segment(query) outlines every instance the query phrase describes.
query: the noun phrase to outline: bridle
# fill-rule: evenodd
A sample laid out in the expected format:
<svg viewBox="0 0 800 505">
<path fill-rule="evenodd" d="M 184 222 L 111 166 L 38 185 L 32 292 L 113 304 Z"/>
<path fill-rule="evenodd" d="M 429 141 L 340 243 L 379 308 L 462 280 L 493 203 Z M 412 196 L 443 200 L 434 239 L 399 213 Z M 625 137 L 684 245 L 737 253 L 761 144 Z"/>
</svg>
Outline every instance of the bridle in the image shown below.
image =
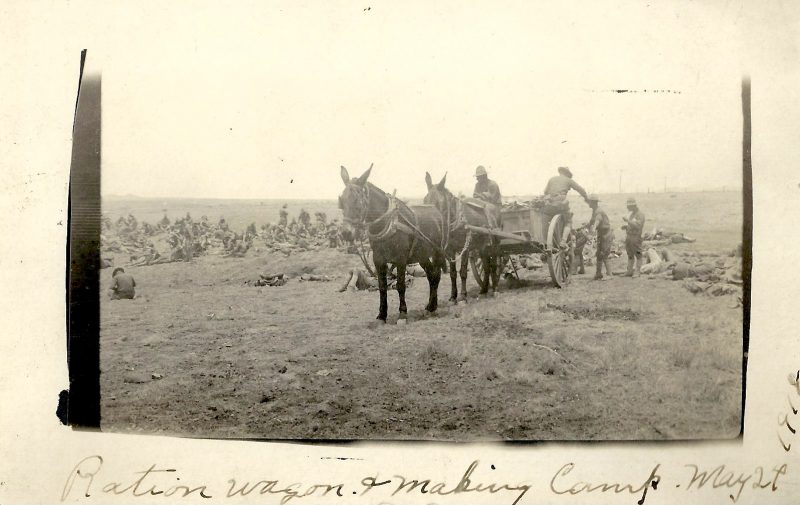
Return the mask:
<svg viewBox="0 0 800 505">
<path fill-rule="evenodd" d="M 461 200 L 457 198 L 445 188 L 437 188 L 436 190 L 444 200 L 445 204 L 445 208 L 443 213 L 443 222 L 442 237 L 440 247 L 441 252 L 447 251 L 449 244 L 450 234 L 464 225 L 463 213 Z M 453 209 L 453 203 L 455 203 L 455 209 Z"/>
<path fill-rule="evenodd" d="M 360 228 L 366 227 L 369 223 L 367 223 L 367 215 L 369 211 L 370 187 L 368 183 L 363 186 L 353 183 L 348 183 L 348 187 L 350 191 L 355 193 L 356 204 L 359 208 L 359 218 L 356 220 L 344 215 L 342 220 L 355 227 Z"/>
</svg>

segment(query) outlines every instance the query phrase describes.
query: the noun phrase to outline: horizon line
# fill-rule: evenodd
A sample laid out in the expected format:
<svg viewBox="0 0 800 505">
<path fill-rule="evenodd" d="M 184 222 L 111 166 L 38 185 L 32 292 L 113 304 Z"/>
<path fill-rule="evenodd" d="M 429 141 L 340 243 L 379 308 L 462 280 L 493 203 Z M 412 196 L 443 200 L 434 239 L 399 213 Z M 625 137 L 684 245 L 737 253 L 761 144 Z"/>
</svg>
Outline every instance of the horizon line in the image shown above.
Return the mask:
<svg viewBox="0 0 800 505">
<path fill-rule="evenodd" d="M 215 196 L 211 197 L 203 196 L 144 196 L 130 193 L 122 195 L 120 194 L 111 193 L 109 194 L 101 194 L 101 199 L 111 199 L 128 200 L 133 199 L 152 200 L 163 199 L 168 200 L 172 199 L 225 200 L 258 201 L 278 200 L 285 201 L 334 200 L 337 198 L 303 197 L 286 197 L 282 198 L 266 197 L 221 197 Z M 666 191 L 651 191 L 595 192 L 599 195 L 619 195 L 642 194 L 697 193 L 703 193 L 730 192 L 743 191 L 743 186 L 728 187 L 724 187 L 697 189 L 689 188 L 680 188 L 670 189 Z M 519 197 L 525 197 L 538 196 L 534 194 L 514 194 L 502 196 L 505 199 Z M 425 194 L 417 195 L 405 196 L 405 198 L 417 199 L 423 199 Z"/>
</svg>

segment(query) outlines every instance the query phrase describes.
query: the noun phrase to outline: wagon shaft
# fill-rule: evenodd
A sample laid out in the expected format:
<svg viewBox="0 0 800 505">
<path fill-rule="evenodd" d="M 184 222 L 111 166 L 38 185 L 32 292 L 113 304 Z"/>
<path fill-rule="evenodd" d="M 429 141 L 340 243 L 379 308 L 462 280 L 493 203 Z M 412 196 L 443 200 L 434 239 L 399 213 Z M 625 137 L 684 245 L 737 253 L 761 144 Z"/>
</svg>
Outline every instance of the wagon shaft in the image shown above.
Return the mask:
<svg viewBox="0 0 800 505">
<path fill-rule="evenodd" d="M 523 235 L 511 233 L 504 231 L 475 226 L 471 225 L 465 225 L 466 228 L 472 231 L 483 234 L 490 235 L 498 238 L 502 238 L 509 239 L 521 242 L 529 242 L 530 238 Z"/>
</svg>

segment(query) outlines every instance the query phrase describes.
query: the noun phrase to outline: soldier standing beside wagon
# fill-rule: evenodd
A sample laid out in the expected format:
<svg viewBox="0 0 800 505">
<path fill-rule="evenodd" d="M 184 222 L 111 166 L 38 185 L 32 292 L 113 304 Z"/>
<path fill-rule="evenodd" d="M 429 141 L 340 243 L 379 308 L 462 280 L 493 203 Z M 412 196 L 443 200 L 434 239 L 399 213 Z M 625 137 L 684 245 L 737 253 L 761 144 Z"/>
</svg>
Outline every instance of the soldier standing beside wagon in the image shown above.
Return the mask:
<svg viewBox="0 0 800 505">
<path fill-rule="evenodd" d="M 627 201 L 627 208 L 630 213 L 629 217 L 622 217 L 626 224 L 621 227 L 626 231 L 626 251 L 628 258 L 626 277 L 638 277 L 640 274 L 642 259 L 642 235 L 645 223 L 645 216 L 639 209 L 635 199 L 629 198 Z"/>
</svg>

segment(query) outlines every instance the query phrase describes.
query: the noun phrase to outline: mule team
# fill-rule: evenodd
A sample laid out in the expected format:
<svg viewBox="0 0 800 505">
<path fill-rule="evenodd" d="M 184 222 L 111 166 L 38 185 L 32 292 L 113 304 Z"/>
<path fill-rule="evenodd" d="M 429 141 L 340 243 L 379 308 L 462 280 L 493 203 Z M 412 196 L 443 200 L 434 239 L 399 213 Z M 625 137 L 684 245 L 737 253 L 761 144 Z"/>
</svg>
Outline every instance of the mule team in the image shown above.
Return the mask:
<svg viewBox="0 0 800 505">
<path fill-rule="evenodd" d="M 437 292 L 442 272 L 447 264 L 451 280 L 451 302 L 466 301 L 466 282 L 469 254 L 477 254 L 484 265 L 481 294 L 486 294 L 490 285 L 494 295 L 499 281 L 498 240 L 491 234 L 473 232 L 473 228 L 493 229 L 501 226 L 501 195 L 498 185 L 489 179 L 485 167 L 479 166 L 476 170 L 477 181 L 473 198 L 459 199 L 445 187 L 446 176 L 437 184 L 433 183 L 430 174 L 426 173 L 427 194 L 422 205 L 408 205 L 369 182 L 371 167 L 359 177 L 351 179 L 346 168 L 341 166 L 341 176 L 346 188 L 338 199 L 344 221 L 357 229 L 365 231 L 369 239 L 378 281 L 380 301 L 377 319 L 386 321 L 388 312 L 387 291 L 388 264 L 394 265 L 397 273 L 397 290 L 399 297 L 399 319 L 406 319 L 405 274 L 407 265 L 418 263 L 425 271 L 429 284 L 428 312 L 436 311 L 438 304 Z M 561 213 L 571 219 L 566 195 L 572 189 L 579 193 L 593 210 L 590 228 L 595 225 L 597 229 L 597 271 L 595 279 L 602 279 L 603 265 L 611 276 L 607 260 L 614 238 L 608 217 L 598 205 L 598 197 L 587 193 L 573 178 L 568 167 L 558 167 L 559 174 L 549 180 L 544 192 L 546 205 L 555 212 Z M 625 220 L 628 276 L 637 276 L 641 265 L 644 217 L 633 199 L 628 199 L 628 208 L 631 213 Z M 456 270 L 456 256 L 460 256 L 460 269 Z M 461 290 L 459 295 L 457 276 L 461 278 Z"/>
</svg>

